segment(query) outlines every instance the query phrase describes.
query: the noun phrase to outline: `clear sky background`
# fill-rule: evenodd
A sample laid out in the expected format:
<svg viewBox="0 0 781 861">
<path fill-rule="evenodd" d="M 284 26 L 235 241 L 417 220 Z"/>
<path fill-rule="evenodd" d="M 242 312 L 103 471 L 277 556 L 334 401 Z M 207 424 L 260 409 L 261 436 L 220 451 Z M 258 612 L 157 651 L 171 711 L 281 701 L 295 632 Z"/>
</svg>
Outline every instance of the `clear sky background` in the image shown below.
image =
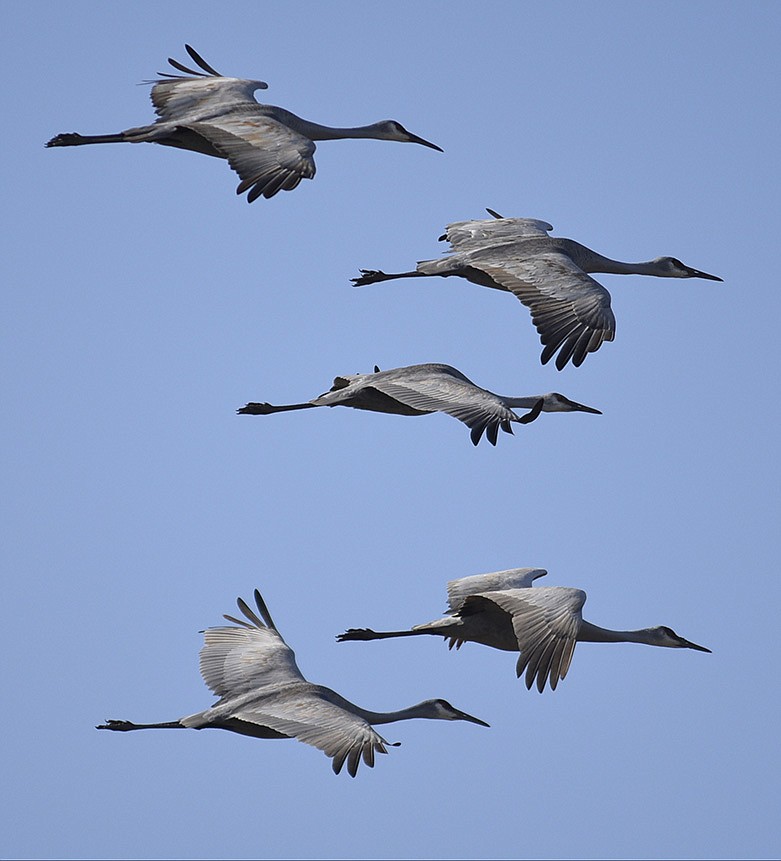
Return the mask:
<svg viewBox="0 0 781 861">
<path fill-rule="evenodd" d="M 779 368 L 779 4 L 773 2 L 211 3 L 5 3 L 3 312 L 4 658 L 3 857 L 766 858 L 778 855 Z M 99 733 L 93 727 L 107 718 L 170 721 L 213 702 L 197 671 L 200 632 L 257 585 L 305 673 L 369 709 L 391 710 L 439 695 L 492 725 L 414 721 L 385 728 L 402 745 L 352 781 L 312 747 L 214 732 Z M 484 217 L 484 208 L 550 221 L 561 234 L 623 261 L 671 254 L 725 282 L 599 276 L 612 295 L 618 335 L 577 369 L 540 366 L 538 337 L 518 300 L 456 279 L 394 282 L 355 290 L 348 280 L 362 267 L 401 271 L 444 250 L 437 238 L 447 222 Z M 320 143 L 315 181 L 249 206 L 233 192 L 238 181 L 224 161 L 146 144 L 47 150 L 42 144 L 57 132 L 110 133 L 153 120 L 146 81 L 188 42 L 224 74 L 269 81 L 261 97 L 315 121 L 350 126 L 392 117 L 446 151 L 372 140 Z M 516 566 L 547 567 L 546 583 L 587 590 L 586 618 L 616 629 L 666 624 L 714 654 L 626 645 L 579 645 L 567 681 L 541 696 L 515 680 L 515 656 L 472 645 L 450 654 L 438 638 L 337 645 L 333 636 L 350 626 L 405 627 L 440 615 L 448 579 Z M 466 427 L 440 414 L 416 419 L 337 409 L 252 418 L 234 414 L 247 400 L 300 401 L 328 390 L 335 375 L 430 361 L 448 362 L 491 390 L 520 396 L 556 390 L 605 414 L 546 415 L 492 446 L 472 447 Z"/>
</svg>

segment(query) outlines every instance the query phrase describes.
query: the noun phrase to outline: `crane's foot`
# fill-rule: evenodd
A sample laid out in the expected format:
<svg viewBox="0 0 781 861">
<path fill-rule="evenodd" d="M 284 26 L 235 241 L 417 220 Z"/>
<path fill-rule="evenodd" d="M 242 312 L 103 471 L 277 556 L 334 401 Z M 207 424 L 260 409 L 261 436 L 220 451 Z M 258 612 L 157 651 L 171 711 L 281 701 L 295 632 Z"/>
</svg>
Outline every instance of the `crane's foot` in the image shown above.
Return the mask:
<svg viewBox="0 0 781 861">
<path fill-rule="evenodd" d="M 354 629 L 350 628 L 345 632 L 336 636 L 338 642 L 358 640 L 364 641 L 371 640 L 376 638 L 376 632 L 371 629 L 365 628 Z"/>
<path fill-rule="evenodd" d="M 84 140 L 84 136 L 77 133 L 63 133 L 57 135 L 48 141 L 45 145 L 46 147 L 69 146 L 80 145 Z"/>
<path fill-rule="evenodd" d="M 264 403 L 249 403 L 237 410 L 237 414 L 262 415 L 271 414 L 277 410 L 270 404 L 266 402 Z"/>
<path fill-rule="evenodd" d="M 361 277 L 351 279 L 354 287 L 360 287 L 386 280 L 388 276 L 380 270 L 370 270 L 360 269 Z"/>
<path fill-rule="evenodd" d="M 105 729 L 119 731 L 128 731 L 136 728 L 136 725 L 129 721 L 108 719 L 105 724 L 96 726 L 96 729 Z"/>
</svg>

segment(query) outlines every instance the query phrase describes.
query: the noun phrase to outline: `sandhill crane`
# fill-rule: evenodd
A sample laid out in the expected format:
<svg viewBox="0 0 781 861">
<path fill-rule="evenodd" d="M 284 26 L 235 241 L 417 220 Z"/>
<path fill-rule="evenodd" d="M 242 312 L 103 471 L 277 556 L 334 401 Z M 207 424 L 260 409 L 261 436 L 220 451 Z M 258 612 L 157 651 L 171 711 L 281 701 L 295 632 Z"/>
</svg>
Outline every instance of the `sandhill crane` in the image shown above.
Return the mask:
<svg viewBox="0 0 781 861">
<path fill-rule="evenodd" d="M 138 724 L 122 720 L 110 720 L 96 729 L 127 731 L 145 729 L 218 728 L 258 738 L 296 738 L 321 750 L 333 760 L 333 771 L 338 774 L 346 761 L 348 773 L 355 777 L 361 758 L 370 767 L 374 766 L 375 753 L 387 753 L 386 745 L 395 746 L 372 729 L 372 725 L 416 718 L 469 721 L 487 727 L 487 723 L 455 708 L 443 699 L 432 699 L 395 712 L 372 712 L 350 702 L 330 688 L 308 682 L 297 667 L 293 650 L 287 645 L 278 631 L 257 588 L 254 595 L 260 618 L 241 597 L 236 603 L 248 622 L 225 614 L 226 620 L 238 626 L 209 628 L 204 633 L 205 642 L 200 654 L 200 670 L 206 684 L 220 700 L 209 709 L 174 721 L 148 724 Z"/>
<path fill-rule="evenodd" d="M 512 421 L 524 424 L 534 420 L 542 412 L 564 412 L 579 411 L 601 415 L 599 410 L 575 402 L 558 393 L 521 397 L 509 397 L 497 395 L 476 385 L 458 370 L 448 365 L 431 363 L 380 371 L 376 365 L 374 373 L 337 376 L 331 390 L 305 403 L 275 406 L 268 403 L 249 403 L 238 410 L 239 414 L 264 415 L 272 413 L 323 406 L 348 406 L 358 409 L 402 415 L 422 415 L 440 411 L 458 419 L 470 427 L 472 444 L 477 445 L 484 432 L 492 445 L 496 445 L 499 428 L 512 435 Z M 530 412 L 520 417 L 513 411 L 513 407 L 529 408 Z"/>
<path fill-rule="evenodd" d="M 576 642 L 628 642 L 675 648 L 687 648 L 705 652 L 710 650 L 686 640 L 665 626 L 626 631 L 611 630 L 591 624 L 582 618 L 581 612 L 587 594 L 579 589 L 560 587 L 532 587 L 534 581 L 548 572 L 539 568 L 518 568 L 461 578 L 448 583 L 449 616 L 415 626 L 409 630 L 378 632 L 368 629 L 350 629 L 336 638 L 340 641 L 369 640 L 432 634 L 447 637 L 449 648 L 459 648 L 465 642 L 475 642 L 506 651 L 520 652 L 516 668 L 518 678 L 525 673 L 525 684 L 529 690 L 535 681 L 539 692 L 543 692 L 547 679 L 552 691 L 567 674 Z"/>
<path fill-rule="evenodd" d="M 550 236 L 551 225 L 543 221 L 526 218 L 505 218 L 488 209 L 495 220 L 477 220 L 451 223 L 440 240 L 450 241 L 452 253 L 443 259 L 419 261 L 415 271 L 391 274 L 376 270 L 361 270 L 361 277 L 352 279 L 356 287 L 392 279 L 426 276 L 460 276 L 475 284 L 513 293 L 529 309 L 544 348 L 540 360 L 544 365 L 558 352 L 555 365 L 561 371 L 570 359 L 575 366 L 581 365 L 588 353 L 596 351 L 604 341 L 613 341 L 615 334 L 615 322 L 608 291 L 586 273 L 641 274 L 661 277 L 722 279 L 689 267 L 672 257 L 660 257 L 644 263 L 625 263 L 609 259 L 572 240 Z"/>
<path fill-rule="evenodd" d="M 354 138 L 366 138 L 416 143 L 442 152 L 440 147 L 409 132 L 396 120 L 385 120 L 365 126 L 342 128 L 333 128 L 305 120 L 282 108 L 258 103 L 252 94 L 259 89 L 266 89 L 268 85 L 262 81 L 224 77 L 202 59 L 192 47 L 185 45 L 187 52 L 202 71 L 197 71 L 169 58 L 170 65 L 186 75 L 159 74 L 164 80 L 152 81 L 151 98 L 159 119 L 154 123 L 109 135 L 86 136 L 76 133 L 59 134 L 47 142 L 46 147 L 78 146 L 88 144 L 127 142 L 133 143 L 148 142 L 189 150 L 226 159 L 241 179 L 236 194 L 248 193 L 247 199 L 250 203 L 260 196 L 270 198 L 281 190 L 292 190 L 304 179 L 313 179 L 316 170 L 314 161 L 315 141 Z"/>
</svg>

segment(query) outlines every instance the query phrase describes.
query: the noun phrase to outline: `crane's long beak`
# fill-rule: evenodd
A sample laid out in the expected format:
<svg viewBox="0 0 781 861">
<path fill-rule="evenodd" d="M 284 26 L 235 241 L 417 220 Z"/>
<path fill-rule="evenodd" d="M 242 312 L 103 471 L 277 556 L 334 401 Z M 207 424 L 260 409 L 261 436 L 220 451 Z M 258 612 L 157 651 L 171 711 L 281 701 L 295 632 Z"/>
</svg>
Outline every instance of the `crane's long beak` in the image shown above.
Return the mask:
<svg viewBox="0 0 781 861">
<path fill-rule="evenodd" d="M 430 148 L 434 149 L 440 152 L 445 152 L 442 148 L 437 145 L 422 138 L 407 131 L 408 138 L 407 142 L 411 142 L 423 145 Z"/>
<path fill-rule="evenodd" d="M 694 643 L 683 638 L 681 638 L 682 644 L 684 647 L 708 653 L 712 653 L 712 650 Z"/>
<path fill-rule="evenodd" d="M 459 710 L 454 708 L 454 710 L 458 713 L 460 717 L 459 719 L 465 720 L 485 727 L 490 727 L 490 725 L 482 720 Z"/>
<path fill-rule="evenodd" d="M 688 271 L 689 277 L 696 277 L 719 282 L 723 282 L 722 278 L 694 269 L 689 268 Z"/>
<path fill-rule="evenodd" d="M 575 402 L 567 398 L 563 398 L 568 404 L 573 411 L 581 411 L 593 414 L 597 414 L 601 415 L 602 413 L 600 410 Z"/>
</svg>

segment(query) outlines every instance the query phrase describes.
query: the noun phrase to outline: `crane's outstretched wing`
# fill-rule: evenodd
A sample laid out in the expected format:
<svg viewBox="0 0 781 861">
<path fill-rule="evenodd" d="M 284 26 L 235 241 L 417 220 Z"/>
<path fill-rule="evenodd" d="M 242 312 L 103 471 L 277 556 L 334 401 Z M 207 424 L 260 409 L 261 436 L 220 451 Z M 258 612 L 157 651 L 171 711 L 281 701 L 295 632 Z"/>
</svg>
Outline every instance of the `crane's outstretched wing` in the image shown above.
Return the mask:
<svg viewBox="0 0 781 861">
<path fill-rule="evenodd" d="M 381 372 L 367 381 L 371 386 L 410 407 L 426 412 L 443 412 L 463 422 L 470 428 L 472 441 L 476 446 L 484 432 L 492 446 L 496 444 L 499 427 L 512 434 L 510 422 L 519 420 L 518 415 L 502 403 L 496 395 L 475 385 L 457 371 L 458 377 L 448 371 L 422 372 L 394 380 L 391 371 Z"/>
<path fill-rule="evenodd" d="M 512 589 L 530 588 L 534 580 L 547 574 L 546 569 L 536 568 L 515 568 L 501 571 L 474 575 L 450 581 L 447 585 L 448 597 L 448 607 L 451 614 L 457 613 L 468 596 L 480 593 Z"/>
<path fill-rule="evenodd" d="M 315 174 L 314 152 L 315 143 L 272 118 L 247 112 L 243 115 L 234 114 L 197 122 L 182 122 L 182 127 L 190 129 L 207 140 L 227 159 L 242 181 L 237 188 L 237 195 L 249 191 L 247 199 L 250 203 L 260 196 L 269 198 L 282 190 L 293 190 L 304 178 L 311 179 Z"/>
<path fill-rule="evenodd" d="M 222 76 L 212 67 L 189 45 L 185 45 L 188 54 L 203 71 L 194 70 L 169 57 L 168 62 L 185 76 L 159 73 L 164 80 L 149 81 L 153 84 L 151 98 L 156 112 L 163 121 L 191 121 L 234 111 L 249 107 L 259 107 L 253 95 L 256 90 L 269 87 L 264 81 L 242 79 Z"/>
<path fill-rule="evenodd" d="M 551 689 L 555 690 L 559 680 L 564 679 L 570 666 L 582 617 L 581 610 L 586 598 L 585 591 L 566 587 L 540 587 L 531 589 L 514 589 L 484 593 L 466 598 L 462 612 L 477 611 L 480 607 L 480 602 L 488 601 L 510 614 L 520 652 L 516 670 L 519 677 L 525 673 L 525 685 L 530 689 L 535 680 L 538 691 L 542 692 L 548 679 Z"/>
<path fill-rule="evenodd" d="M 548 237 L 548 231 L 553 229 L 552 225 L 540 220 L 525 218 L 502 218 L 494 220 L 475 220 L 458 222 L 447 225 L 445 234 L 440 237 L 440 241 L 447 240 L 454 251 L 462 252 L 500 245 L 522 238 Z"/>
<path fill-rule="evenodd" d="M 332 768 L 338 774 L 346 762 L 348 774 L 355 777 L 362 758 L 368 767 L 373 767 L 376 753 L 386 753 L 389 742 L 377 733 L 368 722 L 331 700 L 338 695 L 326 688 L 308 684 L 235 707 L 230 711 L 230 715 L 242 721 L 265 726 L 322 750 L 333 761 Z"/>
<path fill-rule="evenodd" d="M 285 642 L 275 627 L 259 593 L 255 590 L 256 603 L 265 623 L 242 599 L 238 599 L 239 607 L 249 621 L 245 621 L 229 616 L 225 618 L 242 627 L 221 627 L 209 628 L 204 631 L 204 644 L 200 653 L 200 671 L 205 683 L 215 695 L 220 697 L 237 696 L 251 692 L 262 693 L 265 689 L 298 681 L 306 681 L 296 664 L 294 652 Z"/>
<path fill-rule="evenodd" d="M 494 248 L 476 252 L 468 257 L 468 264 L 482 271 L 503 287 L 514 294 L 531 312 L 532 319 L 544 347 L 540 358 L 544 365 L 558 352 L 556 367 L 560 370 L 571 360 L 576 367 L 583 363 L 587 353 L 596 351 L 604 341 L 612 341 L 615 336 L 615 322 L 608 291 L 576 265 L 563 253 L 551 252 L 527 258 L 513 258 L 509 245 L 506 256 L 497 255 Z"/>
<path fill-rule="evenodd" d="M 205 642 L 200 654 L 201 673 L 207 685 L 222 700 L 209 710 L 181 720 L 185 726 L 205 726 L 211 721 L 217 723 L 235 720 L 268 728 L 316 747 L 333 759 L 333 769 L 338 774 L 346 761 L 349 774 L 355 777 L 361 758 L 368 766 L 373 767 L 375 753 L 386 753 L 387 742 L 364 719 L 340 706 L 341 697 L 330 689 L 308 683 L 296 665 L 294 653 L 280 635 L 259 592 L 254 591 L 258 614 L 240 597 L 237 603 L 246 620 L 226 615 L 227 620 L 235 623 L 238 627 L 209 628 L 204 632 Z"/>
</svg>

